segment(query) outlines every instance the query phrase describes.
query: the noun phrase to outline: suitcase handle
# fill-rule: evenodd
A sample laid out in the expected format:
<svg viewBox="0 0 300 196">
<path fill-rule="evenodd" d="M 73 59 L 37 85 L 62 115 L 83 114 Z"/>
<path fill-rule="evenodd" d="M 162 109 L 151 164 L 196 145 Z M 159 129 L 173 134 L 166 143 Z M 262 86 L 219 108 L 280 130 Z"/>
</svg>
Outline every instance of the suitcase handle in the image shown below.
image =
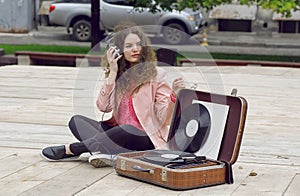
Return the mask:
<svg viewBox="0 0 300 196">
<path fill-rule="evenodd" d="M 139 171 L 144 172 L 151 174 L 154 174 L 154 170 L 152 169 L 145 169 L 137 165 L 133 165 L 135 166 L 132 166 L 132 169 Z"/>
</svg>

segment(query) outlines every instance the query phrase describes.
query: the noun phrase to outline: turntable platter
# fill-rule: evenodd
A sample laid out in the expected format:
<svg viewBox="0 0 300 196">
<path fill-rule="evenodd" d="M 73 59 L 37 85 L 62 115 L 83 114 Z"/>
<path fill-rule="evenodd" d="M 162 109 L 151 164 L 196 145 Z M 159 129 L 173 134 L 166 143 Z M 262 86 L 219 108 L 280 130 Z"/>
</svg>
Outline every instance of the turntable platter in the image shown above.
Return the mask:
<svg viewBox="0 0 300 196">
<path fill-rule="evenodd" d="M 171 163 L 182 163 L 186 160 L 184 159 L 193 159 L 197 157 L 195 155 L 191 153 L 178 151 L 160 150 L 152 150 L 154 151 L 145 152 L 143 155 L 143 159 L 156 164 L 163 165 Z"/>
</svg>

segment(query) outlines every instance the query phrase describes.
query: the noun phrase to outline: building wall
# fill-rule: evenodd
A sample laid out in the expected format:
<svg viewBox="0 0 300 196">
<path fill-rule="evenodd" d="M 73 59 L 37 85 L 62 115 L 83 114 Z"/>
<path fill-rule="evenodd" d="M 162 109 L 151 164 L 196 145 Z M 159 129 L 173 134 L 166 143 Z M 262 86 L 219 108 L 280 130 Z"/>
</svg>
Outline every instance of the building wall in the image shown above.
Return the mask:
<svg viewBox="0 0 300 196">
<path fill-rule="evenodd" d="M 204 13 L 204 17 L 207 21 L 209 30 L 212 31 L 219 31 L 219 24 L 221 20 L 232 20 L 230 21 L 239 20 L 246 20 L 251 21 L 251 33 L 263 35 L 271 35 L 275 33 L 279 33 L 279 23 L 283 21 L 300 21 L 300 11 L 293 13 L 292 17 L 288 18 L 280 17 L 275 13 L 271 10 L 266 10 L 261 7 L 253 5 L 249 6 L 246 5 L 230 4 L 223 5 L 219 6 L 208 12 L 202 11 Z"/>
<path fill-rule="evenodd" d="M 252 32 L 254 32 L 258 34 L 268 35 L 274 33 L 278 33 L 278 27 L 279 29 L 278 21 L 272 20 L 274 12 L 271 10 L 267 10 L 260 7 L 258 7 L 257 10 L 257 12 L 255 20 L 252 21 Z"/>
<path fill-rule="evenodd" d="M 26 33 L 30 31 L 36 27 L 36 9 L 39 3 L 39 1 L 35 0 L 0 0 L 0 32 L 19 33 Z"/>
</svg>

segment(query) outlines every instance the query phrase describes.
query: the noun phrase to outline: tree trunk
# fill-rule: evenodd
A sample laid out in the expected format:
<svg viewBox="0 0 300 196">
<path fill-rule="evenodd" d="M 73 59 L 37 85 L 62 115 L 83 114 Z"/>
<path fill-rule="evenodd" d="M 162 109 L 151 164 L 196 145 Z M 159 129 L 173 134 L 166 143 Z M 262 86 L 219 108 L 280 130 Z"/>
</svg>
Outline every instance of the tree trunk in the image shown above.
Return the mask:
<svg viewBox="0 0 300 196">
<path fill-rule="evenodd" d="M 91 48 L 96 51 L 100 51 L 100 41 L 101 41 L 99 25 L 100 23 L 100 1 L 98 0 L 92 0 L 91 3 L 91 30 L 92 28 L 91 37 Z"/>
</svg>

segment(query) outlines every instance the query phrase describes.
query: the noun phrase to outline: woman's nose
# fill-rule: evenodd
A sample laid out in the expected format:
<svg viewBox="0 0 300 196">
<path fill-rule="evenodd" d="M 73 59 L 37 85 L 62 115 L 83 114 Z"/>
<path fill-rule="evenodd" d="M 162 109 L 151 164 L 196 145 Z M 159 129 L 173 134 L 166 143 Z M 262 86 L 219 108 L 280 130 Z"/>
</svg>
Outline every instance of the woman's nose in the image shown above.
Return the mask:
<svg viewBox="0 0 300 196">
<path fill-rule="evenodd" d="M 138 50 L 138 46 L 136 45 L 135 44 L 132 48 L 133 51 L 137 51 Z"/>
<path fill-rule="evenodd" d="M 133 46 L 132 44 L 132 49 L 133 51 L 137 51 L 141 50 L 141 45 L 139 44 L 134 44 Z"/>
</svg>

